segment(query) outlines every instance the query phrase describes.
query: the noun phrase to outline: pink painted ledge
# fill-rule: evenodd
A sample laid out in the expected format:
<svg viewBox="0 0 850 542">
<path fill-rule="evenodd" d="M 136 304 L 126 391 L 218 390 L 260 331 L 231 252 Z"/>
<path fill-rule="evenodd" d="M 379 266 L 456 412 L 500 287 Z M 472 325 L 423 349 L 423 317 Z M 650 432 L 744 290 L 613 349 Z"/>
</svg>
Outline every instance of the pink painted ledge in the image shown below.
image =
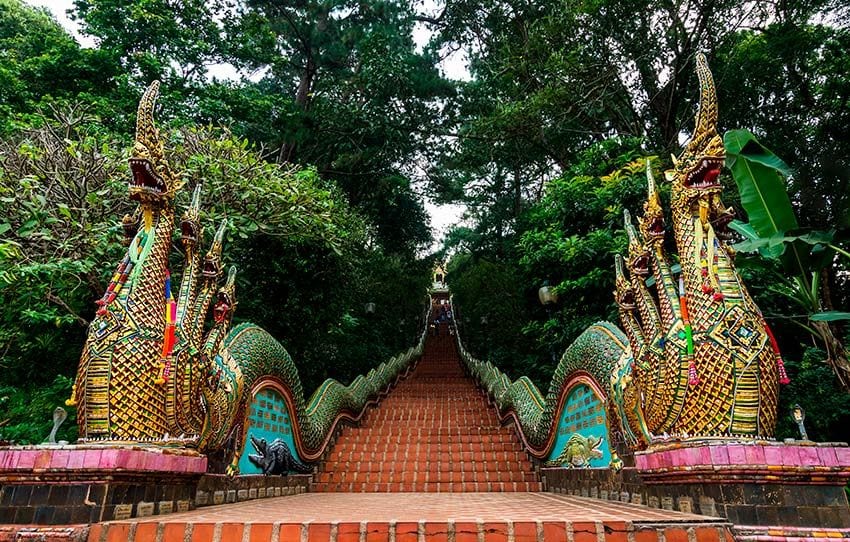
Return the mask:
<svg viewBox="0 0 850 542">
<path fill-rule="evenodd" d="M 207 458 L 191 450 L 150 447 L 110 447 L 86 445 L 72 445 L 58 446 L 44 445 L 42 446 L 21 446 L 0 448 L 0 472 L 41 471 L 105 471 L 160 472 L 195 474 L 204 474 L 207 469 Z"/>
<path fill-rule="evenodd" d="M 737 442 L 682 442 L 635 453 L 635 467 L 640 470 L 652 471 L 662 469 L 703 466 L 710 467 L 764 466 L 791 467 L 824 467 L 832 469 L 850 469 L 850 448 L 845 444 L 819 443 L 782 443 L 760 442 L 747 443 Z"/>
<path fill-rule="evenodd" d="M 769 526 L 750 525 L 735 525 L 734 529 L 738 540 L 754 542 L 820 542 L 831 539 L 845 539 L 850 538 L 850 529 L 846 528 L 818 527 Z"/>
</svg>

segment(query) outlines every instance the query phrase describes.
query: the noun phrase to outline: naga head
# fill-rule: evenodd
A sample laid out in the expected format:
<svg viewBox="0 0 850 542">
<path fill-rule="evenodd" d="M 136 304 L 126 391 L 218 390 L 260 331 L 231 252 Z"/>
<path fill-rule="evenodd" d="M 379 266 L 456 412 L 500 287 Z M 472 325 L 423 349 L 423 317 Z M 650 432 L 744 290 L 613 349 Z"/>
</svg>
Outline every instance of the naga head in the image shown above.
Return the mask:
<svg viewBox="0 0 850 542">
<path fill-rule="evenodd" d="M 131 157 L 129 160 L 132 176 L 129 186 L 129 197 L 146 208 L 163 207 L 169 204 L 179 186 L 178 178 L 172 172 L 165 158 L 163 145 L 153 119 L 153 114 L 160 83 L 154 80 L 144 93 L 138 107 L 135 141 Z"/>
<path fill-rule="evenodd" d="M 181 236 L 181 241 L 187 254 L 193 251 L 197 246 L 202 234 L 202 230 L 200 222 L 200 200 L 201 186 L 199 183 L 193 192 L 192 201 L 182 217 L 180 226 Z"/>
<path fill-rule="evenodd" d="M 657 243 L 663 243 L 665 231 L 664 213 L 651 169 L 650 159 L 648 157 L 646 166 L 647 188 L 648 186 L 647 200 L 644 204 L 644 216 L 638 219 L 638 226 L 645 242 L 650 245 L 654 245 Z"/>
<path fill-rule="evenodd" d="M 718 180 L 719 175 L 725 159 L 725 151 L 722 140 L 717 131 L 718 108 L 716 92 L 713 79 L 704 54 L 698 54 L 696 58 L 696 69 L 700 86 L 700 99 L 693 136 L 678 158 L 674 158 L 674 169 L 667 172 L 668 179 L 672 181 L 672 206 L 674 211 L 696 213 L 695 205 L 701 202 L 704 208 L 712 195 L 719 194 L 722 188 Z"/>
<path fill-rule="evenodd" d="M 228 272 L 228 277 L 225 283 L 217 293 L 216 301 L 213 307 L 213 313 L 214 321 L 218 324 L 229 322 L 232 318 L 233 313 L 236 305 L 235 298 L 235 286 L 236 266 L 231 266 Z"/>
<path fill-rule="evenodd" d="M 221 258 L 224 236 L 228 221 L 224 219 L 215 234 L 213 242 L 204 258 L 202 274 L 205 279 L 210 279 L 215 280 L 220 276 L 221 268 Z"/>
<path fill-rule="evenodd" d="M 624 262 L 623 257 L 616 253 L 615 258 L 615 284 L 616 286 L 615 299 L 620 309 L 628 311 L 635 309 L 635 293 L 633 288 L 625 273 Z"/>
<path fill-rule="evenodd" d="M 131 245 L 133 239 L 136 235 L 140 226 L 141 220 L 141 215 L 138 209 L 132 214 L 125 214 L 121 222 L 122 231 L 123 231 L 122 245 L 126 247 Z"/>
<path fill-rule="evenodd" d="M 628 210 L 624 210 L 624 226 L 629 239 L 628 252 L 629 250 L 629 257 L 628 266 L 631 272 L 640 277 L 644 277 L 648 276 L 650 272 L 649 263 L 649 254 L 644 244 L 640 239 L 636 230 L 632 222 L 631 216 Z"/>
</svg>

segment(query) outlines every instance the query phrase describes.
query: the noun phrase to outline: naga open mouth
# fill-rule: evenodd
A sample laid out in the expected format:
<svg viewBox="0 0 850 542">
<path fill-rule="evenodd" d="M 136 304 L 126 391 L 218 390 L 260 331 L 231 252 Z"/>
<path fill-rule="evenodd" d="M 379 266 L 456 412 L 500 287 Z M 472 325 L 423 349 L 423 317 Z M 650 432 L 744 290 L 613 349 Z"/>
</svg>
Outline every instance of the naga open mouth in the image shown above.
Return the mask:
<svg viewBox="0 0 850 542">
<path fill-rule="evenodd" d="M 626 310 L 631 310 L 635 308 L 635 299 L 633 290 L 630 288 L 626 290 L 619 296 L 618 303 L 620 307 Z"/>
<path fill-rule="evenodd" d="M 219 291 L 217 295 L 217 300 L 213 308 L 213 315 L 216 323 L 222 323 L 227 317 L 230 311 L 232 304 L 230 299 L 227 293 Z"/>
<path fill-rule="evenodd" d="M 132 174 L 132 178 L 129 184 L 129 194 L 131 199 L 139 201 L 150 199 L 158 199 L 163 196 L 167 189 L 165 181 L 156 173 L 150 161 L 143 158 L 130 158 L 129 163 Z"/>
<path fill-rule="evenodd" d="M 218 259 L 211 257 L 207 256 L 204 261 L 202 272 L 202 275 L 206 278 L 217 278 L 219 275 L 220 268 Z"/>
<path fill-rule="evenodd" d="M 181 231 L 181 242 L 185 244 L 189 243 L 193 244 L 197 243 L 198 239 L 197 230 L 197 224 L 192 220 L 183 220 L 180 225 Z"/>
<path fill-rule="evenodd" d="M 665 233 L 664 221 L 663 217 L 658 216 L 652 219 L 647 230 L 650 235 L 654 237 L 664 237 Z"/>
<path fill-rule="evenodd" d="M 735 210 L 731 207 L 728 208 L 716 214 L 710 221 L 711 225 L 718 237 L 724 240 L 728 240 L 733 237 L 731 229 L 728 226 L 735 217 Z"/>
<path fill-rule="evenodd" d="M 685 175 L 684 186 L 687 188 L 702 190 L 714 188 L 719 188 L 720 184 L 717 180 L 724 161 L 722 157 L 702 157 L 698 165 Z"/>
<path fill-rule="evenodd" d="M 649 276 L 649 260 L 647 255 L 642 254 L 635 257 L 631 260 L 631 271 L 639 276 Z"/>
</svg>

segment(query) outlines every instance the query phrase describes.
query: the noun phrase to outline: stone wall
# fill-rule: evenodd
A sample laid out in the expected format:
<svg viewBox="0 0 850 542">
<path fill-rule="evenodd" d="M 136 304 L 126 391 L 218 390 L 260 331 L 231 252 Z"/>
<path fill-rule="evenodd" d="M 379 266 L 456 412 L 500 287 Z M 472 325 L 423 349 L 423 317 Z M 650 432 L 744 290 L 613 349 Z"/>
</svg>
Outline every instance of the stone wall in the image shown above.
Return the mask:
<svg viewBox="0 0 850 542">
<path fill-rule="evenodd" d="M 194 505 L 198 507 L 251 500 L 260 498 L 277 497 L 297 494 L 307 492 L 312 476 L 308 475 L 290 475 L 286 476 L 264 475 L 244 475 L 231 478 L 225 475 L 210 474 L 202 477 L 199 481 L 195 495 Z"/>
<path fill-rule="evenodd" d="M 850 528 L 850 510 L 844 488 L 837 485 L 815 485 L 771 483 L 764 481 L 757 483 L 729 480 L 722 483 L 707 481 L 696 483 L 662 484 L 645 484 L 635 468 L 626 468 L 617 473 L 609 469 L 542 468 L 541 471 L 548 491 L 646 505 L 652 507 L 726 518 L 737 526 L 767 525 L 774 526 Z"/>
</svg>

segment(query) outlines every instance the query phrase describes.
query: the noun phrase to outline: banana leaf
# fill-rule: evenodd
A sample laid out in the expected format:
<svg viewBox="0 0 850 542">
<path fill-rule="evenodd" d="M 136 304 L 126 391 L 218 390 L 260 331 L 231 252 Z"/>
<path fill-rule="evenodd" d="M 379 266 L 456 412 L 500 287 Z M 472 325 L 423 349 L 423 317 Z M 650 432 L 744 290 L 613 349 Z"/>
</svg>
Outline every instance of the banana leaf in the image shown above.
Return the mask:
<svg viewBox="0 0 850 542">
<path fill-rule="evenodd" d="M 726 165 L 732 173 L 739 190 L 742 205 L 747 213 L 751 227 L 764 239 L 779 233 L 799 228 L 785 185 L 784 178 L 790 174 L 790 169 L 782 160 L 758 142 L 753 134 L 747 130 L 731 130 L 724 135 L 724 145 L 726 149 Z"/>
<path fill-rule="evenodd" d="M 802 238 L 790 239 L 786 232 L 800 229 L 785 186 L 785 179 L 791 172 L 787 164 L 760 143 L 749 130 L 731 130 L 724 135 L 724 145 L 726 149 L 726 165 L 731 171 L 740 193 L 741 203 L 749 218 L 749 229 L 734 228 L 751 241 L 760 245 L 756 247 L 745 245 L 748 249 L 758 250 L 764 256 L 770 258 L 780 258 L 787 271 L 805 276 L 818 267 L 824 258 L 812 256 L 813 245 Z M 752 237 L 754 231 L 758 238 Z"/>
<path fill-rule="evenodd" d="M 813 314 L 809 316 L 809 320 L 814 321 L 825 321 L 827 322 L 841 320 L 850 320 L 850 312 L 832 311 L 822 312 Z"/>
<path fill-rule="evenodd" d="M 777 259 L 785 252 L 785 248 L 784 244 L 771 244 L 772 237 L 761 237 L 751 225 L 734 219 L 729 225 L 730 229 L 734 230 L 743 236 L 746 240 L 732 246 L 736 251 L 745 253 L 757 251 L 764 258 L 773 260 Z M 783 235 L 779 231 L 776 235 Z"/>
</svg>

